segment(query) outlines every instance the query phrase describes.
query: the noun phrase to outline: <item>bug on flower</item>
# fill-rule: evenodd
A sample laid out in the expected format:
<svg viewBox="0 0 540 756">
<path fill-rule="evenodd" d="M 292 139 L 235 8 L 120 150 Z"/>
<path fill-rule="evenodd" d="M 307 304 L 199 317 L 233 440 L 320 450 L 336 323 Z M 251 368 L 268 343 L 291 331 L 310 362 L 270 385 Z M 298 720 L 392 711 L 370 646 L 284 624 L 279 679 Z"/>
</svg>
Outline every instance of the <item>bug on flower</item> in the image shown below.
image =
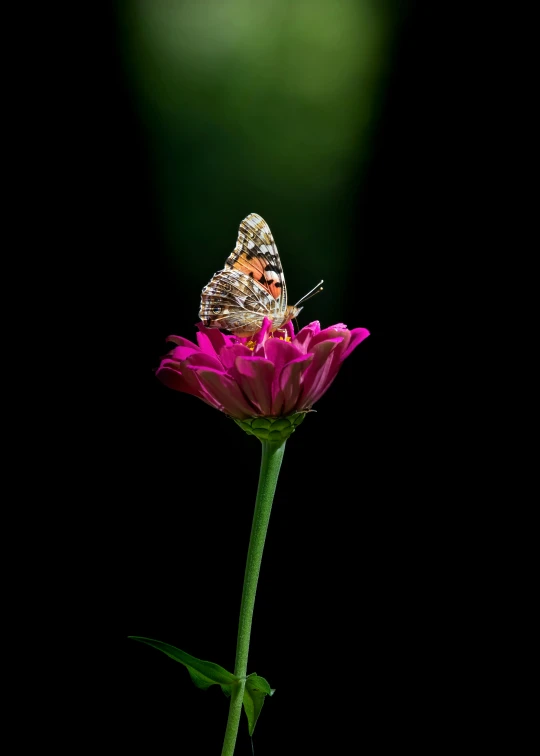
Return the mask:
<svg viewBox="0 0 540 756">
<path fill-rule="evenodd" d="M 260 330 L 265 317 L 272 321 L 271 332 L 282 328 L 300 313 L 302 307 L 298 306 L 310 297 L 322 290 L 322 281 L 293 306 L 287 305 L 287 291 L 282 267 L 277 248 L 268 224 L 258 214 L 252 213 L 241 222 L 235 248 L 226 261 L 223 270 L 216 273 L 202 291 L 199 315 L 205 327 L 227 330 L 240 337 L 250 336 Z"/>
</svg>

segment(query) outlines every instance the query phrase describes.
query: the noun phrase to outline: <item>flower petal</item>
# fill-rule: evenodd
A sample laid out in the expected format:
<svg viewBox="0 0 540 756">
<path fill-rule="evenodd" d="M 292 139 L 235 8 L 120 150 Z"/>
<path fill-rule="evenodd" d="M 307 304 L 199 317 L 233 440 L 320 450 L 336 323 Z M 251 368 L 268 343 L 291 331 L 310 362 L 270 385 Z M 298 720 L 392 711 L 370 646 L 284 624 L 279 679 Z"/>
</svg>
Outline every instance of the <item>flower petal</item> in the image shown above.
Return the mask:
<svg viewBox="0 0 540 756">
<path fill-rule="evenodd" d="M 277 414 L 285 416 L 290 414 L 295 410 L 297 403 L 300 399 L 303 376 L 314 358 L 313 354 L 303 355 L 288 363 L 284 366 L 279 377 L 279 384 L 280 390 L 276 396 L 275 403 L 273 407 L 273 414 Z"/>
<path fill-rule="evenodd" d="M 193 353 L 200 351 L 199 347 L 194 343 L 187 339 L 179 336 L 171 335 L 165 341 L 174 343 L 176 345 L 167 355 L 167 357 L 178 360 L 182 360 Z"/>
<path fill-rule="evenodd" d="M 210 338 L 206 332 L 199 331 L 196 335 L 198 345 L 201 351 L 205 353 L 210 354 L 217 356 L 218 353 L 214 347 Z M 220 333 L 218 330 L 216 333 Z"/>
<path fill-rule="evenodd" d="M 235 368 L 233 374 L 243 392 L 251 403 L 257 408 L 257 414 L 269 417 L 272 413 L 272 389 L 275 371 L 273 363 L 262 357 L 255 357 L 251 356 L 247 357 L 240 356 L 236 359 Z"/>
<path fill-rule="evenodd" d="M 361 328 L 357 328 L 347 332 L 347 336 L 342 345 L 337 347 L 330 356 L 324 380 L 314 382 L 310 390 L 308 398 L 303 397 L 301 404 L 307 407 L 309 402 L 309 407 L 316 403 L 329 388 L 335 379 L 340 369 L 343 360 L 370 334 L 368 330 Z"/>
<path fill-rule="evenodd" d="M 304 377 L 302 394 L 296 409 L 310 409 L 316 398 L 320 398 L 324 393 L 337 373 L 339 366 L 339 362 L 333 358 L 332 352 L 338 349 L 343 340 L 343 336 L 326 340 L 316 345 L 313 350 L 313 354 L 314 358 L 312 363 L 308 368 Z"/>
<path fill-rule="evenodd" d="M 265 342 L 269 336 L 269 330 L 273 322 L 265 316 L 262 323 L 261 328 L 255 338 L 258 344 Z"/>
<path fill-rule="evenodd" d="M 238 419 L 245 419 L 253 416 L 257 414 L 256 410 L 248 401 L 235 381 L 225 373 L 206 368 L 199 368 L 193 367 L 192 370 L 196 371 L 197 376 L 203 386 L 226 414 Z"/>
<path fill-rule="evenodd" d="M 175 346 L 168 355 L 169 357 L 178 361 L 181 361 L 186 359 L 193 354 L 203 354 L 200 350 L 198 346 L 194 345 L 187 346 L 181 345 L 179 346 Z"/>
<path fill-rule="evenodd" d="M 156 377 L 166 386 L 175 390 L 201 397 L 197 385 L 194 387 L 176 367 L 176 363 L 173 363 L 165 359 L 155 373 Z"/>
<path fill-rule="evenodd" d="M 278 338 L 271 338 L 266 341 L 265 348 L 265 356 L 275 365 L 279 372 L 282 370 L 283 365 L 301 356 L 301 351 L 297 348 L 293 342 L 288 342 Z"/>
<path fill-rule="evenodd" d="M 351 354 L 351 353 L 362 341 L 370 335 L 370 333 L 367 329 L 363 328 L 357 328 L 350 331 L 351 335 L 351 338 L 347 347 L 344 352 L 341 356 L 341 361 L 342 361 Z"/>
<path fill-rule="evenodd" d="M 203 351 L 207 353 L 219 355 L 222 349 L 227 346 L 237 342 L 235 337 L 226 335 L 216 328 L 206 328 L 201 322 L 198 325 L 199 330 L 196 335 L 199 346 Z"/>
<path fill-rule="evenodd" d="M 220 375 L 226 375 L 222 365 L 218 358 L 211 354 L 207 354 L 204 352 L 197 352 L 186 359 L 182 365 L 184 369 L 184 376 L 187 381 L 198 388 L 199 394 L 206 401 L 213 406 L 221 410 L 221 405 L 216 400 L 213 394 L 209 391 L 205 384 L 200 381 L 197 374 L 198 368 L 208 368 L 214 371 Z"/>
<path fill-rule="evenodd" d="M 329 339 L 342 338 L 344 343 L 343 352 L 349 342 L 350 338 L 350 332 L 346 327 L 342 327 L 343 324 L 338 324 L 320 331 L 319 333 L 314 336 L 309 346 L 309 351 L 313 351 L 313 348 L 318 344 Z"/>
<path fill-rule="evenodd" d="M 224 372 L 223 366 L 219 359 L 213 354 L 198 351 L 186 357 L 183 364 L 192 367 L 207 367 L 216 370 L 220 372 Z"/>
<path fill-rule="evenodd" d="M 302 353 L 307 353 L 309 345 L 313 337 L 320 332 L 320 325 L 319 321 L 314 321 L 301 329 L 295 337 L 293 342 Z"/>
<path fill-rule="evenodd" d="M 233 344 L 222 349 L 220 355 L 220 359 L 224 369 L 229 372 L 234 368 L 235 362 L 239 356 L 252 358 L 252 353 L 250 349 L 242 344 Z"/>
<path fill-rule="evenodd" d="M 181 374 L 184 380 L 183 388 L 177 388 L 178 391 L 185 391 L 198 397 L 214 407 L 221 408 L 198 379 L 195 373 L 191 368 L 196 367 L 204 367 L 212 369 L 216 369 L 216 365 L 222 373 L 221 366 L 216 358 L 202 352 L 196 352 L 181 363 L 175 362 L 171 360 L 163 360 L 161 366 L 175 369 L 177 373 Z M 181 384 L 176 381 L 177 386 Z M 171 380 L 170 376 L 167 377 Z"/>
<path fill-rule="evenodd" d="M 168 342 L 172 342 L 179 346 L 183 346 L 190 347 L 194 349 L 198 349 L 197 345 L 191 341 L 183 337 L 173 335 L 169 335 L 166 340 Z"/>
<path fill-rule="evenodd" d="M 215 356 L 204 353 L 197 349 L 190 354 L 182 361 L 175 359 L 177 353 L 188 351 L 188 347 L 180 346 L 174 348 L 170 354 L 162 360 L 160 367 L 155 375 L 167 386 L 176 390 L 192 394 L 214 407 L 221 409 L 221 407 L 197 378 L 196 374 L 191 367 L 216 369 L 223 373 L 221 364 Z"/>
<path fill-rule="evenodd" d="M 284 329 L 291 340 L 295 337 L 294 327 L 291 320 L 289 322 L 285 324 L 285 328 Z"/>
<path fill-rule="evenodd" d="M 256 356 L 265 357 L 265 346 L 266 342 L 271 336 L 270 332 L 270 328 L 273 322 L 266 317 L 265 316 L 260 330 L 254 337 L 256 344 L 253 354 Z"/>
<path fill-rule="evenodd" d="M 274 378 L 272 386 L 272 414 L 277 415 L 281 414 L 281 407 L 283 403 L 283 397 L 279 383 L 279 377 L 285 365 L 301 356 L 299 349 L 292 343 L 277 338 L 273 338 L 266 341 L 265 348 L 266 357 L 274 364 L 275 368 Z"/>
</svg>

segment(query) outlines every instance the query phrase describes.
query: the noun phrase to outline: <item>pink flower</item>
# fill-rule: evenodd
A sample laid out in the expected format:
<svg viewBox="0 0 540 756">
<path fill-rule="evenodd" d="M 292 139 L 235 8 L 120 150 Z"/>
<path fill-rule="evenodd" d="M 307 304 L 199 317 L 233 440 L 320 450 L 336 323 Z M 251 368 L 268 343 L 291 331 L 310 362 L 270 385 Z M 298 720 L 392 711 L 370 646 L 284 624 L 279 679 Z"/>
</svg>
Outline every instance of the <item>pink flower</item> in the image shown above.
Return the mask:
<svg viewBox="0 0 540 756">
<path fill-rule="evenodd" d="M 271 322 L 265 318 L 262 329 L 252 340 L 226 335 L 217 329 L 209 329 L 198 323 L 197 344 L 178 336 L 170 336 L 168 340 L 177 345 L 162 360 L 155 375 L 167 386 L 176 390 L 192 394 L 235 419 L 243 420 L 255 417 L 279 417 L 310 410 L 314 403 L 319 400 L 333 382 L 344 360 L 370 333 L 362 327 L 349 331 L 343 323 L 321 330 L 319 321 L 314 321 L 295 334 L 291 323 L 282 331 L 269 332 Z"/>
</svg>

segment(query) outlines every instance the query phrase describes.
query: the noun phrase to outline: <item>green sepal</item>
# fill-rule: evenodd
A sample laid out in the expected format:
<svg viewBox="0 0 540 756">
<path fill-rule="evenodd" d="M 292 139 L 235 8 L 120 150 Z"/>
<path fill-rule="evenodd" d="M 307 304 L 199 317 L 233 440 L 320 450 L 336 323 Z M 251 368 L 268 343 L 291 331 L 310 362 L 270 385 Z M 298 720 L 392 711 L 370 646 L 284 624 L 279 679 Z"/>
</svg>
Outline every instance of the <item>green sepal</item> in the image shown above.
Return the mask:
<svg viewBox="0 0 540 756">
<path fill-rule="evenodd" d="M 192 680 L 197 687 L 205 690 L 214 684 L 218 684 L 227 697 L 231 695 L 232 686 L 239 682 L 238 678 L 220 666 L 214 663 L 198 659 L 171 645 L 163 642 L 136 636 L 129 636 L 130 638 L 154 647 L 185 666 L 190 674 Z"/>
<path fill-rule="evenodd" d="M 248 720 L 249 735 L 252 736 L 266 696 L 267 695 L 273 696 L 275 689 L 271 689 L 267 681 L 263 678 L 253 673 L 247 676 L 243 700 L 244 709 Z"/>
<path fill-rule="evenodd" d="M 236 424 L 240 427 L 249 435 L 254 435 L 262 441 L 267 441 L 279 444 L 287 440 L 297 427 L 304 419 L 307 412 L 299 412 L 283 417 L 256 417 L 243 420 L 235 419 Z"/>
</svg>

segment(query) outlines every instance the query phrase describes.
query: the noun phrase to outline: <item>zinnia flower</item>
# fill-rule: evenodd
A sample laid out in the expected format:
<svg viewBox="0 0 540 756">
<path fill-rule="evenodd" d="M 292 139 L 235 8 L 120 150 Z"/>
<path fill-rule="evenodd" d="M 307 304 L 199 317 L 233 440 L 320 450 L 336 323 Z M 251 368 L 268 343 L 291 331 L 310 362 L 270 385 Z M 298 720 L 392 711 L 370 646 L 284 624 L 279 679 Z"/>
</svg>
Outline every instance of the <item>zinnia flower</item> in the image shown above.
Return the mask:
<svg viewBox="0 0 540 756">
<path fill-rule="evenodd" d="M 251 340 L 225 334 L 198 323 L 197 344 L 177 335 L 167 338 L 176 345 L 162 360 L 155 374 L 168 387 L 194 395 L 238 421 L 260 417 L 277 418 L 309 411 L 328 389 L 337 375 L 343 361 L 370 333 L 362 327 L 351 330 L 341 323 L 322 330 L 318 321 L 314 321 L 295 334 L 291 323 L 282 331 L 270 332 L 271 321 L 265 319 L 261 331 Z"/>
</svg>

